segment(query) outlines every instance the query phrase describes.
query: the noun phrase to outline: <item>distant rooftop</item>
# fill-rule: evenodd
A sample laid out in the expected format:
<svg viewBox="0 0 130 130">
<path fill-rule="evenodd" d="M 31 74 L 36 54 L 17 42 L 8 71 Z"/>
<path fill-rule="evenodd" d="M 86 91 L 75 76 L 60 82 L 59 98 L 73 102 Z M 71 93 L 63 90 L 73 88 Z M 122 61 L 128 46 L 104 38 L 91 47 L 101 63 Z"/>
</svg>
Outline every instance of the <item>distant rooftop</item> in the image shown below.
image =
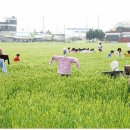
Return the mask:
<svg viewBox="0 0 130 130">
<path fill-rule="evenodd" d="M 81 31 L 88 30 L 90 29 L 82 28 L 67 28 L 67 30 L 80 30 Z"/>
<path fill-rule="evenodd" d="M 130 28 L 130 21 L 122 21 L 124 22 L 120 22 L 116 25 L 116 29 L 118 27 Z"/>
<path fill-rule="evenodd" d="M 25 36 L 30 36 L 32 35 L 28 32 L 17 32 L 16 31 L 15 36 L 22 36 L 20 37 Z"/>
</svg>

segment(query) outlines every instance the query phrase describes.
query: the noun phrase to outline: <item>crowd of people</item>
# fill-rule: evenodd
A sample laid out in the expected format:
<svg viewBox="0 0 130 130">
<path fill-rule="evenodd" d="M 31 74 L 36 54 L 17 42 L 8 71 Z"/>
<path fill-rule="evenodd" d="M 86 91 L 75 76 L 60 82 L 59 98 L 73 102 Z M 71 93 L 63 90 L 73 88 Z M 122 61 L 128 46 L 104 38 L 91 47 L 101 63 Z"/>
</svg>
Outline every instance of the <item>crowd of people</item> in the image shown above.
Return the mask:
<svg viewBox="0 0 130 130">
<path fill-rule="evenodd" d="M 95 52 L 94 48 L 90 49 L 91 48 L 77 48 L 79 49 L 73 48 L 71 49 L 69 46 L 66 50 L 66 48 L 63 48 L 62 53 L 63 51 L 63 55 L 58 55 L 60 56 L 56 55 L 52 56 L 50 61 L 49 64 L 52 64 L 54 59 L 56 62 L 57 60 L 58 66 L 57 73 L 58 73 L 63 76 L 69 76 L 71 72 L 71 64 L 74 63 L 75 63 L 77 68 L 81 67 L 80 66 L 80 65 L 77 58 L 71 57 L 67 57 L 67 54 L 70 53 L 88 53 Z M 7 68 L 5 64 L 5 60 L 8 60 L 3 58 L 5 58 L 4 56 L 8 56 L 9 55 L 3 55 L 2 50 L 1 48 L 0 51 L 0 56 L 2 56 L 4 57 L 2 58 L 0 57 L 0 66 L 2 70 L 3 73 L 6 73 L 7 72 Z M 114 56 L 121 57 L 121 55 L 122 49 L 120 48 L 119 47 L 116 51 L 112 50 L 109 52 L 107 56 L 110 57 L 112 57 L 113 53 L 114 54 L 116 55 Z M 20 54 L 16 54 L 16 55 L 13 59 L 14 62 L 19 62 L 20 60 Z M 101 52 L 103 51 L 103 48 L 102 43 L 99 43 L 97 47 L 98 51 Z M 126 56 L 130 56 L 130 51 L 128 51 L 123 54 Z M 9 62 L 9 57 L 7 57 L 8 59 Z"/>
<path fill-rule="evenodd" d="M 114 50 L 111 50 L 108 55 L 108 57 L 112 57 L 112 56 L 114 53 L 116 55 L 114 56 L 121 57 L 121 48 L 118 48 L 115 52 L 115 53 L 114 52 Z"/>
<path fill-rule="evenodd" d="M 68 52 L 71 53 L 89 53 L 94 52 L 94 48 L 91 49 L 87 48 L 77 48 L 79 49 L 73 48 L 70 50 L 70 47 L 68 47 Z"/>
<path fill-rule="evenodd" d="M 68 52 L 71 53 L 89 53 L 96 52 L 94 48 L 90 48 L 92 49 L 88 48 L 72 48 L 72 50 L 69 46 L 68 48 Z M 98 47 L 98 51 L 101 52 L 102 52 L 103 47 L 102 44 L 103 43 L 99 43 Z"/>
<path fill-rule="evenodd" d="M 115 54 L 115 56 L 120 57 L 122 56 L 121 51 L 122 53 L 122 49 L 120 48 L 118 48 L 114 53 L 114 50 L 112 50 L 108 53 L 108 57 L 112 57 L 113 54 Z M 126 57 L 130 57 L 130 50 L 129 50 L 124 53 L 124 54 Z"/>
</svg>

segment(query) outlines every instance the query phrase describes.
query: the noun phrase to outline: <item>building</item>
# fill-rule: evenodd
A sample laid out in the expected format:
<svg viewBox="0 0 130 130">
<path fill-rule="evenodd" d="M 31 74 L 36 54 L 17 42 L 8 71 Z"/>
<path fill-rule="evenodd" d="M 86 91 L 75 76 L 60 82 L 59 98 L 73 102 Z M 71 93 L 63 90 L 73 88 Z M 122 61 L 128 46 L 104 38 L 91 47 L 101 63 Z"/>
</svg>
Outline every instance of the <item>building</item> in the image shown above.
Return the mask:
<svg viewBox="0 0 130 130">
<path fill-rule="evenodd" d="M 118 41 L 120 38 L 120 33 L 116 32 L 107 32 L 106 35 L 106 39 L 105 37 L 106 41 Z"/>
<path fill-rule="evenodd" d="M 53 34 L 53 41 L 64 42 L 65 40 L 65 35 L 63 34 Z"/>
<path fill-rule="evenodd" d="M 17 30 L 17 18 L 14 17 L 16 16 L 11 16 L 13 17 L 9 17 L 5 18 L 5 22 L 0 22 L 0 33 L 3 32 L 16 32 Z"/>
<path fill-rule="evenodd" d="M 114 28 L 115 29 L 108 30 L 110 31 L 105 32 L 106 36 L 106 41 L 113 42 L 111 41 L 118 42 L 130 42 L 130 22 L 121 22 L 117 24 Z"/>
<path fill-rule="evenodd" d="M 53 40 L 53 36 L 54 35 L 50 34 L 36 33 L 36 34 L 28 32 L 17 32 L 13 34 L 0 34 L 0 42 L 40 42 L 49 41 L 53 41 L 54 39 Z M 59 41 L 59 39 L 56 40 Z"/>
<path fill-rule="evenodd" d="M 65 33 L 65 39 L 71 39 L 75 40 L 73 39 L 77 40 L 81 40 L 86 39 L 86 32 L 90 30 L 89 29 L 83 28 L 66 28 Z"/>
<path fill-rule="evenodd" d="M 64 35 L 63 33 L 61 34 L 49 34 L 45 33 L 47 34 L 37 33 L 35 35 L 33 31 L 33 33 L 27 32 L 17 32 L 17 18 L 14 16 L 10 17 L 6 17 L 4 22 L 0 22 L 0 42 L 37 42 L 48 41 L 52 41 L 65 42 L 67 40 L 81 40 L 86 39 L 86 32 L 90 30 L 89 29 L 83 28 L 66 28 L 64 31 Z"/>
</svg>

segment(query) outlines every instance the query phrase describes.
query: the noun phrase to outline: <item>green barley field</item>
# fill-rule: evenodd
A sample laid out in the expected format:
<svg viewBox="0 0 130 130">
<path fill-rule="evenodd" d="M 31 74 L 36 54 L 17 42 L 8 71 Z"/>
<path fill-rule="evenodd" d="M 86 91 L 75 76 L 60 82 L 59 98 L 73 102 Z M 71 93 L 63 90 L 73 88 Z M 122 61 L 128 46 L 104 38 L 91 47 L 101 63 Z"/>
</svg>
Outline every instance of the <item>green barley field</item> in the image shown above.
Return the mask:
<svg viewBox="0 0 130 130">
<path fill-rule="evenodd" d="M 0 69 L 0 128 L 130 128 L 130 88 L 128 84 L 129 77 L 121 75 L 116 78 L 112 78 L 108 76 L 100 74 L 104 71 L 111 71 L 110 64 L 112 60 L 117 60 L 119 63 L 119 70 L 123 70 L 124 65 L 130 64 L 130 58 L 123 55 L 124 52 L 129 49 L 125 43 L 103 43 L 103 52 L 99 53 L 97 49 L 98 43 L 72 42 L 73 43 L 56 43 L 52 42 L 48 43 L 0 43 L 0 47 L 3 51 L 3 54 L 9 54 L 11 64 L 9 65 L 5 62 L 8 70 L 7 74 L 2 74 Z M 74 63 L 72 66 L 72 71 L 71 76 L 67 77 L 62 77 L 56 73 L 57 69 L 57 64 L 54 60 L 53 65 L 48 64 L 50 59 L 52 55 L 62 55 L 62 47 L 89 48 L 95 48 L 96 53 L 86 53 L 68 54 L 68 56 L 79 58 L 78 59 L 80 63 L 80 68 L 78 71 Z M 115 57 L 114 55 L 110 58 L 106 57 L 110 50 L 117 50 L 118 46 L 122 48 L 122 57 Z M 21 61 L 17 63 L 13 63 L 13 59 L 16 53 L 20 53 L 21 57 Z"/>
</svg>

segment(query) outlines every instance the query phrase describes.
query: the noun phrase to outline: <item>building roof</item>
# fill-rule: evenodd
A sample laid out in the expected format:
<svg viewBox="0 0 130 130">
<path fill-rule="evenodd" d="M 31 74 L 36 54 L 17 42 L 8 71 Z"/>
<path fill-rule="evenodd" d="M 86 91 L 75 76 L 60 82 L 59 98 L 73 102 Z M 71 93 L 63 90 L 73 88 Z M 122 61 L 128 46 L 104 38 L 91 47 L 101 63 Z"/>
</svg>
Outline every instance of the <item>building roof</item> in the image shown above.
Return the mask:
<svg viewBox="0 0 130 130">
<path fill-rule="evenodd" d="M 120 33 L 106 33 L 106 35 L 120 35 Z"/>
<path fill-rule="evenodd" d="M 75 28 L 71 27 L 73 28 L 67 28 L 67 30 L 75 30 L 78 31 L 76 30 L 81 31 L 85 31 L 90 29 L 86 28 Z"/>
<path fill-rule="evenodd" d="M 5 20 L 16 20 L 18 19 L 14 16 L 10 17 L 5 17 Z"/>
<path fill-rule="evenodd" d="M 120 22 L 116 25 L 116 29 L 118 27 L 130 28 L 130 21 L 122 21 L 124 22 Z"/>
<path fill-rule="evenodd" d="M 16 32 L 15 35 L 16 36 L 24 37 L 25 36 L 30 36 L 32 35 L 28 32 Z"/>
<path fill-rule="evenodd" d="M 125 35 L 130 35 L 130 32 L 123 32 L 120 34 Z"/>
<path fill-rule="evenodd" d="M 120 37 L 127 37 L 125 38 L 130 37 L 130 35 L 123 35 Z"/>
</svg>

